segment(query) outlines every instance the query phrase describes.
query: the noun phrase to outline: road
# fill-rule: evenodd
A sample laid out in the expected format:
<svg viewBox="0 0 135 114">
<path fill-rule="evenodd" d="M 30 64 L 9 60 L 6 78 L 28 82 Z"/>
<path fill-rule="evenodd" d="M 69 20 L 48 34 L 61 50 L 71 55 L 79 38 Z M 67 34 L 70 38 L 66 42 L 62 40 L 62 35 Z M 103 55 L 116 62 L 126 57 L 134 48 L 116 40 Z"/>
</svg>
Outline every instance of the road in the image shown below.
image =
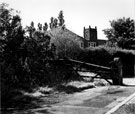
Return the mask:
<svg viewBox="0 0 135 114">
<path fill-rule="evenodd" d="M 132 85 L 133 86 L 110 86 L 98 87 L 90 89 L 84 90 L 84 91 L 72 94 L 67 97 L 66 100 L 53 105 L 48 105 L 50 106 L 45 105 L 42 107 L 41 108 L 32 110 L 32 112 L 36 112 L 33 114 L 104 114 L 126 99 L 129 96 L 135 92 L 135 81 L 132 81 L 135 79 L 124 79 L 124 83 Z"/>
</svg>

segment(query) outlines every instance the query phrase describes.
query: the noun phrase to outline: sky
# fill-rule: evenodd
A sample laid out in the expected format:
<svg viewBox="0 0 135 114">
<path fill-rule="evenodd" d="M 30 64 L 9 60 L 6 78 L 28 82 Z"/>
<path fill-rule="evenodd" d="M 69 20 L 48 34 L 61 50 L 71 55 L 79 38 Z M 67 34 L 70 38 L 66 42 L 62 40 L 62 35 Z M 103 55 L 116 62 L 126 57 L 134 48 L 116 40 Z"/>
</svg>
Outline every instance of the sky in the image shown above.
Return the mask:
<svg viewBox="0 0 135 114">
<path fill-rule="evenodd" d="M 53 17 L 57 18 L 60 11 L 63 10 L 63 11 L 65 22 L 66 27 L 70 30 L 81 36 L 83 36 L 83 27 L 88 28 L 90 25 L 93 29 L 96 25 L 97 26 L 98 34 L 98 39 L 106 39 L 106 38 L 102 30 L 108 28 L 110 28 L 110 23 L 108 22 L 112 20 L 116 20 L 119 18 L 125 17 L 129 17 L 133 19 L 135 18 L 135 0 L 0 0 L 0 3 L 8 3 L 10 7 L 21 12 L 20 15 L 22 19 L 22 23 L 25 28 L 26 25 L 30 25 L 31 20 L 32 21 L 37 25 L 38 22 L 44 24 L 45 22 L 50 23 L 50 18 Z"/>
</svg>

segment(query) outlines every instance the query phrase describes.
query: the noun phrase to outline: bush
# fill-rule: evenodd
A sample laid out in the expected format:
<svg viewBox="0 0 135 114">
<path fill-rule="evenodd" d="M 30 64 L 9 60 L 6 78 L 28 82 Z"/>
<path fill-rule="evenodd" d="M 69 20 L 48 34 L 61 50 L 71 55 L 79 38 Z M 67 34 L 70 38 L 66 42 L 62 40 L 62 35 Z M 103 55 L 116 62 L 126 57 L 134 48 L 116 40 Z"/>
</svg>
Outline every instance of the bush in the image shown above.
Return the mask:
<svg viewBox="0 0 135 114">
<path fill-rule="evenodd" d="M 124 77 L 134 76 L 134 70 L 135 58 L 135 54 L 134 50 L 127 50 L 123 49 L 125 50 L 118 48 L 102 47 L 98 47 L 94 48 L 90 48 L 86 49 L 80 51 L 78 56 L 76 57 L 78 60 L 86 62 L 95 64 L 105 66 L 110 67 L 110 64 L 108 63 L 112 62 L 115 57 L 120 57 L 123 65 Z"/>
<path fill-rule="evenodd" d="M 84 61 L 90 63 L 96 64 L 99 65 L 108 66 L 108 64 L 112 59 L 112 55 L 109 53 L 108 52 L 106 49 L 97 47 L 98 48 L 91 48 L 84 50 L 81 51 L 79 56 L 78 57 L 79 60 Z"/>
</svg>

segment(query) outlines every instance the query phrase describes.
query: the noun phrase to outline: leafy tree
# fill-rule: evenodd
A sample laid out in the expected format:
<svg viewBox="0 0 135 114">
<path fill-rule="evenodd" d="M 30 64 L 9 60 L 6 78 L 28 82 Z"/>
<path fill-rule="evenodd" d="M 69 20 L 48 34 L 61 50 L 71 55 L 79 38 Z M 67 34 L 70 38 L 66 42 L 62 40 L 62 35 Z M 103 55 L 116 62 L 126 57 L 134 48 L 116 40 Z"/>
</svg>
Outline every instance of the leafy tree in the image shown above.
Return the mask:
<svg viewBox="0 0 135 114">
<path fill-rule="evenodd" d="M 46 23 L 44 23 L 43 30 L 45 32 L 46 32 L 48 28 L 48 24 Z"/>
<path fill-rule="evenodd" d="M 2 73 L 2 80 L 3 85 L 9 84 L 8 85 L 9 87 L 18 85 L 22 86 L 28 82 L 28 84 L 43 84 L 44 76 L 47 81 L 48 77 L 47 76 L 45 77 L 47 73 L 45 65 L 46 65 L 46 60 L 49 59 L 53 59 L 54 57 L 52 51 L 51 53 L 50 40 L 50 36 L 49 36 L 44 32 L 42 28 L 42 24 L 38 23 L 38 28 L 37 30 L 34 26 L 34 22 L 31 22 L 30 26 L 27 26 L 24 31 L 21 24 L 21 19 L 17 11 L 15 15 L 13 15 L 13 9 L 9 9 L 7 4 L 1 4 L 0 7 L 0 66 L 1 64 L 3 71 L 2 69 L 1 75 Z M 40 76 L 40 78 L 38 77 L 36 76 Z"/>
<path fill-rule="evenodd" d="M 76 38 L 72 36 L 74 35 L 72 35 L 67 31 L 65 30 L 64 32 L 61 27 L 61 31 L 60 29 L 59 34 L 54 34 L 54 37 L 56 38 L 52 39 L 53 44 L 54 43 L 56 47 L 56 54 L 59 55 L 57 56 L 61 58 L 66 57 L 71 58 L 75 58 L 80 50 L 80 48 L 78 42 L 73 38 Z"/>
<path fill-rule="evenodd" d="M 118 46 L 124 48 L 131 47 L 126 45 L 130 43 L 128 43 L 126 43 L 130 41 L 131 43 L 131 39 L 133 41 L 135 39 L 135 35 L 134 28 L 135 22 L 134 20 L 129 18 L 124 18 L 125 17 L 115 20 L 110 21 L 111 28 L 105 29 L 103 31 L 105 35 L 106 35 L 109 40 L 110 41 L 114 43 L 117 43 Z"/>
<path fill-rule="evenodd" d="M 51 19 L 50 25 L 50 29 L 55 28 L 57 28 L 58 22 L 57 18 L 51 17 L 50 21 Z"/>
<path fill-rule="evenodd" d="M 58 18 L 59 22 L 59 26 L 63 26 L 65 21 L 64 18 L 62 9 L 59 13 Z"/>
<path fill-rule="evenodd" d="M 9 52 L 11 53 L 15 53 L 20 46 L 23 42 L 24 38 L 24 31 L 21 25 L 21 19 L 18 13 L 17 12 L 16 10 L 15 13 L 17 14 L 13 15 L 12 15 L 14 10 L 12 9 L 8 9 L 8 4 L 2 3 L 4 4 L 0 4 L 0 38 L 1 44 L 0 46 L 2 51 L 2 55 L 4 55 L 4 54 Z"/>
<path fill-rule="evenodd" d="M 28 32 L 30 38 L 34 37 L 33 36 L 33 34 L 35 31 L 36 30 L 34 26 L 34 22 L 32 21 L 29 27 L 28 25 L 26 28 L 26 32 Z"/>
<path fill-rule="evenodd" d="M 58 24 L 58 21 L 55 17 L 54 21 L 54 25 L 53 23 L 54 28 L 56 28 Z"/>
<path fill-rule="evenodd" d="M 7 9 L 8 7 L 8 5 L 3 3 L 4 4 L 0 4 L 0 38 L 4 40 L 6 44 L 5 45 L 5 46 L 10 42 L 14 43 L 13 42 L 13 41 L 18 40 L 21 42 L 16 42 L 19 46 L 19 43 L 22 43 L 23 39 L 23 36 L 24 32 L 21 25 L 21 19 L 19 15 L 18 15 L 16 10 L 16 15 L 11 15 L 13 11 L 13 9 Z M 14 44 L 13 47 L 15 46 Z M 19 35 L 19 37 L 17 36 Z M 18 33 L 19 31 L 19 34 Z"/>
<path fill-rule="evenodd" d="M 60 11 L 58 18 L 59 19 L 52 17 L 50 18 L 50 22 L 51 21 L 49 25 L 50 27 L 50 29 L 55 28 L 57 28 L 58 25 L 63 27 L 64 30 L 65 27 L 64 22 L 65 22 L 63 14 L 63 11 Z"/>
<path fill-rule="evenodd" d="M 4 4 L 0 4 L 0 62 L 2 70 L 1 72 L 2 76 L 1 75 L 2 83 L 5 83 L 1 86 L 8 84 L 9 87 L 11 87 L 15 85 L 21 77 L 23 75 L 22 58 L 22 53 L 21 55 L 22 49 L 22 45 L 24 41 L 24 31 L 21 24 L 21 19 L 17 11 L 14 10 L 10 8 L 8 8 L 8 4 L 2 3 Z M 3 87 L 2 88 L 3 90 Z"/>
<path fill-rule="evenodd" d="M 30 72 L 31 76 L 30 74 L 32 80 L 34 80 L 30 82 L 32 83 L 35 84 L 44 84 L 48 82 L 46 81 L 50 79 L 49 78 L 47 74 L 48 71 L 46 70 L 47 68 L 46 66 L 47 62 L 45 62 L 49 59 L 54 59 L 54 51 L 53 53 L 54 49 L 52 52 L 52 47 L 50 45 L 50 41 L 51 37 L 47 35 L 46 31 L 45 30 L 45 29 L 47 30 L 47 24 L 45 25 L 43 26 L 43 31 L 41 28 L 41 24 L 39 23 L 37 27 L 39 29 L 34 29 L 36 30 L 32 33 L 32 37 L 29 36 L 31 36 L 29 31 L 33 31 L 29 29 L 32 29 L 31 25 L 26 28 L 26 30 L 28 33 L 28 37 L 25 41 L 25 46 L 24 46 L 26 49 L 28 53 L 27 58 L 25 63 L 27 67 L 27 71 Z M 44 27 L 45 26 L 46 26 L 46 28 Z"/>
<path fill-rule="evenodd" d="M 42 31 L 42 24 L 40 23 L 38 23 L 38 30 L 41 31 Z"/>
<path fill-rule="evenodd" d="M 51 16 L 50 21 L 51 21 L 49 25 L 50 25 L 50 28 L 51 30 L 54 26 L 54 18 L 52 17 Z"/>
</svg>

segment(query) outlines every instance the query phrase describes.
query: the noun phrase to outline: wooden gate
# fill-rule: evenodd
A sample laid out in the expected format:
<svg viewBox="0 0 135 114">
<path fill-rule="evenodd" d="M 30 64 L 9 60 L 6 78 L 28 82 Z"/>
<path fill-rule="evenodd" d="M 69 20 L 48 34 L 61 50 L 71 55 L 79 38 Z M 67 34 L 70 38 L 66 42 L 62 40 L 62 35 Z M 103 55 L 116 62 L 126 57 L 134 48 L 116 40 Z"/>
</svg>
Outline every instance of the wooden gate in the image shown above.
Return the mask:
<svg viewBox="0 0 135 114">
<path fill-rule="evenodd" d="M 122 75 L 123 75 L 122 70 L 122 66 L 121 62 L 119 58 L 114 58 L 114 61 L 111 62 L 110 67 L 107 67 L 99 65 L 89 63 L 76 60 L 70 59 L 63 59 L 63 61 L 64 61 L 72 66 L 75 71 L 78 72 L 76 71 L 91 72 L 97 74 L 93 77 L 91 78 L 100 78 L 105 79 L 108 83 L 116 85 L 121 85 L 123 84 Z M 112 81 L 111 83 L 109 80 L 110 78 Z"/>
<path fill-rule="evenodd" d="M 64 64 L 66 65 L 64 66 L 68 65 L 76 72 L 80 71 L 85 72 L 91 72 L 96 74 L 93 78 L 92 76 L 93 80 L 95 78 L 100 78 L 105 79 L 108 83 L 116 85 L 122 85 L 123 83 L 122 74 L 123 76 L 122 70 L 122 66 L 121 62 L 119 58 L 114 58 L 114 61 L 111 62 L 110 67 L 103 66 L 89 63 L 76 60 L 72 59 L 64 59 L 54 60 L 50 60 L 48 61 L 60 63 L 62 62 Z M 111 78 L 112 82 L 109 81 Z"/>
</svg>

